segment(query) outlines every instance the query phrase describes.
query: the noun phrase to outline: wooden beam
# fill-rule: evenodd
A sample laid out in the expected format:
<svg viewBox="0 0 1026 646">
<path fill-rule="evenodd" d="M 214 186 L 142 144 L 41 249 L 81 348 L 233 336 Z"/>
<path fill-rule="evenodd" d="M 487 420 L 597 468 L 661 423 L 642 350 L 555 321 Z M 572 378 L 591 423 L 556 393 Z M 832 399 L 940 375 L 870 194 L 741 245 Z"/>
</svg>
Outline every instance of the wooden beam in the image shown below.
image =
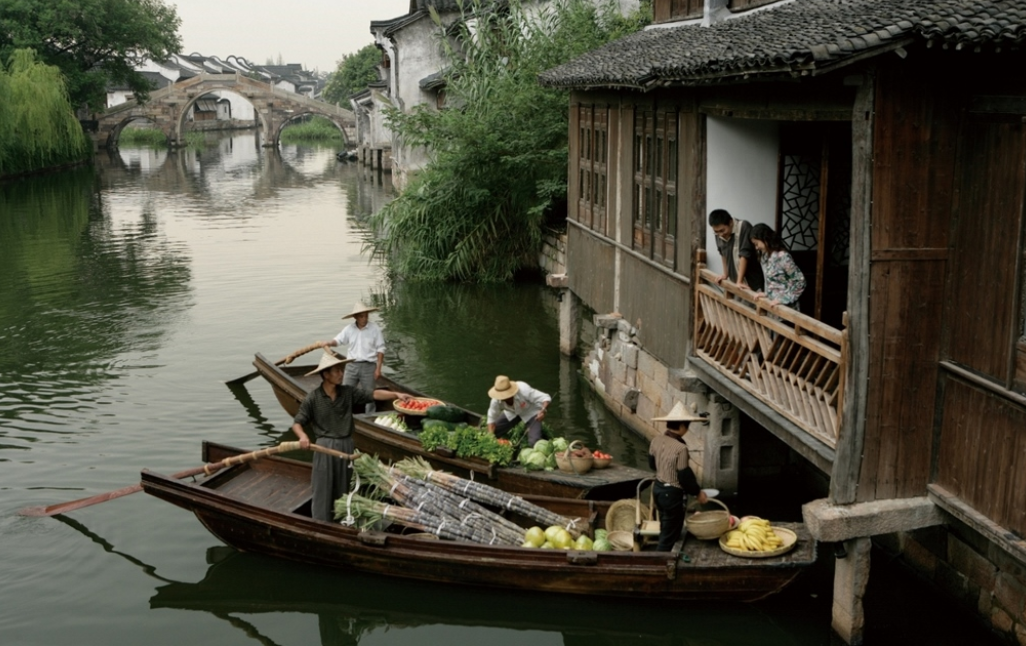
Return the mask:
<svg viewBox="0 0 1026 646">
<path fill-rule="evenodd" d="M 869 72 L 857 90 L 852 112 L 853 169 L 852 173 L 848 310 L 849 351 L 844 380 L 846 391 L 843 398 L 842 424 L 840 428 L 831 478 L 829 499 L 832 504 L 850 504 L 856 501 L 864 442 L 868 395 L 869 353 L 869 314 L 871 231 L 873 200 L 873 163 L 875 75 Z"/>
<path fill-rule="evenodd" d="M 971 529 L 979 533 L 992 543 L 1005 551 L 1019 561 L 1026 561 L 1026 542 L 1005 528 L 989 519 L 948 490 L 939 484 L 930 484 L 927 486 L 929 498 L 946 512 L 965 524 Z"/>
</svg>

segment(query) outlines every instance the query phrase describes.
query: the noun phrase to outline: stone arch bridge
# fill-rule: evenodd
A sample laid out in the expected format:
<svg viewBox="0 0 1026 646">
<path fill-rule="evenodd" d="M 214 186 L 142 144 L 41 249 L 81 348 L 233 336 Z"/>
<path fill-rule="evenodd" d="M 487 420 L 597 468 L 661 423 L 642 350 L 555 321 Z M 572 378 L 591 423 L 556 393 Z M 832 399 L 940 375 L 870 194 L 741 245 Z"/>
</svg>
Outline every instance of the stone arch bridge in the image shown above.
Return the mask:
<svg viewBox="0 0 1026 646">
<path fill-rule="evenodd" d="M 149 120 L 164 133 L 171 147 L 184 145 L 185 118 L 191 106 L 204 95 L 217 90 L 230 91 L 250 101 L 253 106 L 260 133 L 260 141 L 266 146 L 276 146 L 282 129 L 291 121 L 311 115 L 323 116 L 335 124 L 342 133 L 347 149 L 355 140 L 356 119 L 353 112 L 333 105 L 273 87 L 271 83 L 236 74 L 202 74 L 151 93 L 148 102 L 144 104 L 131 101 L 112 107 L 97 119 L 97 129 L 92 134 L 97 147 L 115 149 L 121 132 L 132 121 L 143 119 Z"/>
</svg>

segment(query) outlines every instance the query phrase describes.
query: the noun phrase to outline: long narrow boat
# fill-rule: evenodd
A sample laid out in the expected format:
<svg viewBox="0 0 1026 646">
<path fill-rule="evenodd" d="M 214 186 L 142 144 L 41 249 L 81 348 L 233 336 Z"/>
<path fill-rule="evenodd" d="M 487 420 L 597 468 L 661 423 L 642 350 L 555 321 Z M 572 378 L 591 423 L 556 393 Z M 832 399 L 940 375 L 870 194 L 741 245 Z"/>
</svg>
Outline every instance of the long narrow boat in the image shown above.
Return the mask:
<svg viewBox="0 0 1026 646">
<path fill-rule="evenodd" d="M 456 457 L 426 450 L 415 435 L 398 431 L 375 423 L 377 414 L 358 414 L 354 416 L 356 428 L 354 438 L 357 450 L 374 454 L 386 461 L 397 461 L 410 456 L 421 456 L 437 468 L 447 470 L 461 477 L 481 479 L 498 488 L 515 493 L 564 497 L 577 497 L 596 500 L 612 500 L 634 497 L 639 480 L 652 477 L 653 473 L 614 463 L 606 469 L 594 470 L 582 475 L 571 474 L 558 471 L 527 471 L 518 467 L 503 468 L 481 459 Z M 271 386 L 279 402 L 288 414 L 294 416 L 307 393 L 321 383 L 319 377 L 304 377 L 314 366 L 278 366 L 258 352 L 253 363 L 259 373 Z M 377 386 L 418 396 L 424 394 L 382 376 Z M 468 424 L 477 425 L 481 420 L 481 415 L 465 409 Z M 382 410 L 392 410 L 390 402 L 378 402 Z"/>
<path fill-rule="evenodd" d="M 141 483 L 145 492 L 194 512 L 205 527 L 225 543 L 237 549 L 311 564 L 387 576 L 448 584 L 588 596 L 640 599 L 754 601 L 779 591 L 815 560 L 816 546 L 802 524 L 783 524 L 797 533 L 799 541 L 790 553 L 765 559 L 745 559 L 726 554 L 714 542 L 689 539 L 675 552 L 605 552 L 548 550 L 437 540 L 388 531 L 370 531 L 314 520 L 308 516 L 310 501 L 310 464 L 277 456 L 230 467 L 198 482 L 182 481 L 144 469 Z M 530 497 L 531 501 L 566 516 L 585 518 L 595 527 L 602 525 L 609 502 L 546 497 Z M 204 460 L 211 462 L 244 452 L 239 449 L 204 443 Z M 511 520 L 527 525 L 531 522 L 511 515 Z"/>
</svg>

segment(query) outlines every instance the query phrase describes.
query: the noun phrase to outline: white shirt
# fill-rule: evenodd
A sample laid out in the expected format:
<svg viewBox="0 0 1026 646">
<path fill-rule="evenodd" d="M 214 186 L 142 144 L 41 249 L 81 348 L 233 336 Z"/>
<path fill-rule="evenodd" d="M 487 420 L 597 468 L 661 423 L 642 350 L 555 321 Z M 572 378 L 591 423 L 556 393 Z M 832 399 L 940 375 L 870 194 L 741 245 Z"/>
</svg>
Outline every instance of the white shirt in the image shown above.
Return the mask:
<svg viewBox="0 0 1026 646">
<path fill-rule="evenodd" d="M 367 325 L 361 330 L 354 321 L 343 329 L 334 339 L 338 344 L 348 346 L 345 357 L 355 361 L 363 361 L 376 362 L 378 353 L 385 353 L 385 342 L 380 328 L 376 323 L 368 321 Z"/>
<path fill-rule="evenodd" d="M 519 391 L 513 396 L 513 406 L 507 405 L 504 400 L 492 399 L 487 414 L 487 424 L 495 424 L 499 419 L 500 414 L 504 414 L 508 421 L 518 416 L 525 422 L 536 416 L 551 399 L 549 395 L 533 388 L 523 381 L 516 381 Z"/>
</svg>

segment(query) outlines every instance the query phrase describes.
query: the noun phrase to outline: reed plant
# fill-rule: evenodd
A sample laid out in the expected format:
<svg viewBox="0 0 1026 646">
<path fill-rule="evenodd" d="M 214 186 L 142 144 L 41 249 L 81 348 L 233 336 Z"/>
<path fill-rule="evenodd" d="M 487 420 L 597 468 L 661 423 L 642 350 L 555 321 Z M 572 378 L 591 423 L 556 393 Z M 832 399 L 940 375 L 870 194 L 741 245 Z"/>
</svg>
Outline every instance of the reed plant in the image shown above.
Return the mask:
<svg viewBox="0 0 1026 646">
<path fill-rule="evenodd" d="M 438 110 L 423 104 L 406 113 L 388 110 L 388 125 L 406 147 L 424 146 L 430 158 L 426 167 L 413 177 L 406 190 L 376 214 L 372 221 L 379 235 L 370 243 L 374 253 L 385 260 L 393 273 L 406 279 L 495 282 L 511 280 L 520 270 L 535 266 L 542 239 L 542 226 L 548 216 L 566 217 L 559 211 L 566 198 L 569 100 L 564 91 L 541 87 L 537 75 L 642 27 L 646 20 L 642 11 L 624 19 L 613 1 L 598 6 L 587 0 L 556 0 L 543 8 L 527 11 L 518 0 L 510 0 L 507 11 L 484 11 L 479 0 L 466 0 L 463 18 L 453 29 L 443 29 L 438 14 L 432 9 L 446 57 L 446 109 Z"/>
<path fill-rule="evenodd" d="M 91 148 L 70 104 L 64 78 L 59 68 L 41 63 L 32 49 L 14 50 L 7 62 L 0 61 L 0 158 L 0 176 L 28 172 L 84 160 L 89 155 Z"/>
<path fill-rule="evenodd" d="M 163 148 L 167 148 L 167 138 L 161 130 L 154 128 L 145 128 L 125 127 L 119 135 L 118 142 L 120 146 L 133 147 Z"/>
<path fill-rule="evenodd" d="M 288 125 L 281 131 L 280 138 L 282 142 L 287 144 L 309 142 L 331 142 L 342 141 L 343 135 L 336 125 L 326 118 L 319 116 L 315 116 L 306 121 Z"/>
</svg>

